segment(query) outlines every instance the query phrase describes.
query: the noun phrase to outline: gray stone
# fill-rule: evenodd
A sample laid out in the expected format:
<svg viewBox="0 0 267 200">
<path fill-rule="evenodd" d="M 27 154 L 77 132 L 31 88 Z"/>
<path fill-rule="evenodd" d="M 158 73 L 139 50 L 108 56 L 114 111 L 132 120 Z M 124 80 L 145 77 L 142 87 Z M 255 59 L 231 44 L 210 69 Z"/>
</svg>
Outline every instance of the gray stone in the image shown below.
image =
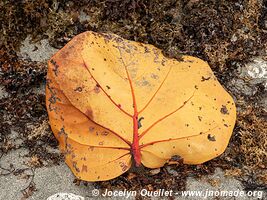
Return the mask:
<svg viewBox="0 0 267 200">
<path fill-rule="evenodd" d="M 250 84 L 254 84 L 263 83 L 266 89 L 267 89 L 267 61 L 260 57 L 256 57 L 258 58 L 253 59 L 253 61 L 246 64 L 245 67 L 245 77 L 250 78 Z"/>
<path fill-rule="evenodd" d="M 89 15 L 88 15 L 83 11 L 80 12 L 78 17 L 80 22 L 82 23 L 90 20 L 91 19 Z"/>
<path fill-rule="evenodd" d="M 50 46 L 47 39 L 44 39 L 36 43 L 31 43 L 31 37 L 29 36 L 22 42 L 19 53 L 17 54 L 20 56 L 24 59 L 29 59 L 33 61 L 41 62 L 45 62 L 58 50 Z"/>
<path fill-rule="evenodd" d="M 255 95 L 258 91 L 259 87 L 258 88 L 258 84 L 261 84 L 265 87 L 265 91 L 267 91 L 267 61 L 262 57 L 256 57 L 249 62 L 244 65 L 236 64 L 237 68 L 238 67 L 236 72 L 237 76 L 236 78 L 232 79 L 229 83 L 230 88 L 233 94 L 245 95 L 246 96 L 251 96 Z M 265 101 L 263 98 L 263 101 L 258 103 L 261 105 L 265 104 L 264 103 Z"/>
<path fill-rule="evenodd" d="M 47 198 L 47 200 L 84 200 L 85 198 L 81 196 L 73 194 L 74 193 L 58 193 L 56 194 L 55 194 Z"/>
</svg>

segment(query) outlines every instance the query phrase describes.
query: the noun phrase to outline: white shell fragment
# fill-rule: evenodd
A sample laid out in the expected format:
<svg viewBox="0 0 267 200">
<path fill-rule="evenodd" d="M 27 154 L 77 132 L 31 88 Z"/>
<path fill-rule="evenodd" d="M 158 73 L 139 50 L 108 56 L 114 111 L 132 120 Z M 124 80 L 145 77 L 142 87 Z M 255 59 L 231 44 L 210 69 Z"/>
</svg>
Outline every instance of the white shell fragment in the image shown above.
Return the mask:
<svg viewBox="0 0 267 200">
<path fill-rule="evenodd" d="M 85 200 L 85 198 L 81 196 L 73 194 L 74 193 L 57 193 L 47 198 L 47 200 Z"/>
</svg>

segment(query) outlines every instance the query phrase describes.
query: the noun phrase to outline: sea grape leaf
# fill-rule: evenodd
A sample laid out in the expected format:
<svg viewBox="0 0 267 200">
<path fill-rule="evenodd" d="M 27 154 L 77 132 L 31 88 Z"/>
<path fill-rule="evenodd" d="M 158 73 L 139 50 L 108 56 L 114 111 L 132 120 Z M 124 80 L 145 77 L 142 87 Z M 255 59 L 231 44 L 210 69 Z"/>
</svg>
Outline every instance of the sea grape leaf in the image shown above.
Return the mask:
<svg viewBox="0 0 267 200">
<path fill-rule="evenodd" d="M 236 118 L 236 108 L 232 98 L 219 83 L 207 63 L 197 58 L 189 56 L 182 56 L 182 60 L 166 58 L 159 49 L 151 45 L 126 40 L 116 35 L 90 32 L 85 32 L 75 37 L 49 60 L 46 93 L 46 102 L 51 128 L 60 145 L 60 149 L 64 153 L 66 162 L 74 174 L 80 179 L 90 181 L 99 181 L 112 179 L 127 171 L 132 166 L 139 167 L 143 165 L 150 168 L 157 168 L 162 166 L 174 156 L 180 156 L 186 164 L 199 164 L 214 158 L 223 153 L 230 139 Z"/>
</svg>

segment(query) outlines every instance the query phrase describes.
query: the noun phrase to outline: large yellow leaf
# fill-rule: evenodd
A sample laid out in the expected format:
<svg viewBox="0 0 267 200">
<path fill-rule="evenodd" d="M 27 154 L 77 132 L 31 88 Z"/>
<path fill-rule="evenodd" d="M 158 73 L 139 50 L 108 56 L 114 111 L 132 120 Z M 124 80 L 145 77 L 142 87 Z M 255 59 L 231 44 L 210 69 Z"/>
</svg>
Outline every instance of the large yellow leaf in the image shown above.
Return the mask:
<svg viewBox="0 0 267 200">
<path fill-rule="evenodd" d="M 160 50 L 151 45 L 125 40 L 113 34 L 102 34 L 91 32 L 86 32 L 77 36 L 51 58 L 48 64 L 47 86 L 46 91 L 47 106 L 51 127 L 65 155 L 66 162 L 76 176 L 81 179 L 91 181 L 109 180 L 122 174 L 132 166 L 138 167 L 142 165 L 151 168 L 162 167 L 172 156 L 179 155 L 188 164 L 199 164 L 218 156 L 223 153 L 229 141 L 234 125 L 236 117 L 236 110 L 233 100 L 216 79 L 207 63 L 197 58 L 189 56 L 183 56 L 181 61 L 164 57 Z"/>
</svg>

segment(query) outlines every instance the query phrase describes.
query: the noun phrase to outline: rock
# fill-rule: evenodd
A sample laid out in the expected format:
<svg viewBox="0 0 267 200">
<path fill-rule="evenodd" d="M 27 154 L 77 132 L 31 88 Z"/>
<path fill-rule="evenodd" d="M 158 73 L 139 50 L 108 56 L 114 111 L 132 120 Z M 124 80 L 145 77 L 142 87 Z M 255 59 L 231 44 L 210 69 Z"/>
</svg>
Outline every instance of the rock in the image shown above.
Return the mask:
<svg viewBox="0 0 267 200">
<path fill-rule="evenodd" d="M 153 175 L 155 175 L 159 173 L 161 169 L 159 168 L 154 169 L 150 170 L 150 174 Z"/>
<path fill-rule="evenodd" d="M 78 17 L 80 22 L 82 23 L 90 20 L 90 16 L 88 15 L 83 11 L 81 11 Z"/>
<path fill-rule="evenodd" d="M 22 42 L 19 53 L 17 54 L 20 56 L 24 59 L 29 59 L 32 61 L 43 62 L 45 62 L 58 50 L 50 46 L 47 39 L 44 39 L 37 43 L 31 43 L 31 37 L 29 36 Z"/>
<path fill-rule="evenodd" d="M 85 198 L 81 196 L 70 193 L 57 193 L 47 198 L 47 200 L 84 200 Z"/>
<path fill-rule="evenodd" d="M 257 89 L 252 86 L 249 85 L 244 82 L 244 80 L 240 79 L 232 79 L 230 83 L 230 84 L 232 87 L 232 89 L 231 89 L 233 93 L 237 93 L 242 95 L 251 96 L 255 94 L 257 90 Z"/>
<path fill-rule="evenodd" d="M 267 61 L 260 57 L 258 57 L 253 60 L 253 61 L 246 64 L 245 67 L 245 76 L 252 79 L 251 80 L 250 83 L 253 84 L 264 83 L 262 84 L 266 87 L 264 88 L 267 89 Z"/>
<path fill-rule="evenodd" d="M 171 166 L 167 166 L 166 168 L 168 173 L 174 176 L 178 176 L 179 175 L 177 171 L 173 169 L 172 168 Z"/>
<path fill-rule="evenodd" d="M 265 60 L 261 57 L 257 57 L 252 60 L 252 61 L 247 63 L 244 65 L 236 64 L 238 68 L 236 74 L 238 74 L 237 78 L 232 79 L 229 84 L 230 84 L 232 93 L 236 93 L 240 95 L 251 96 L 255 95 L 256 93 L 259 89 L 258 84 L 262 84 L 265 88 L 266 91 L 267 89 L 267 61 Z"/>
</svg>

